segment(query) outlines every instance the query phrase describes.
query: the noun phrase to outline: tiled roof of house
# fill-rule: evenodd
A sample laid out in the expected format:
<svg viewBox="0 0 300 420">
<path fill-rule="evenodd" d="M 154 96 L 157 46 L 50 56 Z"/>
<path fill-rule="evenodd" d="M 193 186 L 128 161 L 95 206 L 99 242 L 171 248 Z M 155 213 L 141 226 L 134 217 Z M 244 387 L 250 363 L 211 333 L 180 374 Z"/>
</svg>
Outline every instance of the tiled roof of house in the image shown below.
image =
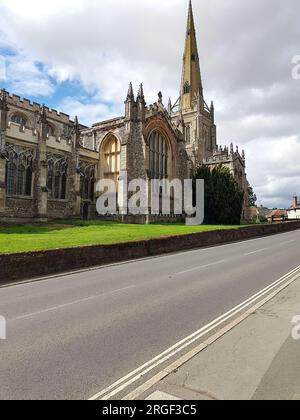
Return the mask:
<svg viewBox="0 0 300 420">
<path fill-rule="evenodd" d="M 278 217 L 279 218 L 280 218 L 284 216 L 286 217 L 287 215 L 287 211 L 285 210 L 280 209 L 277 209 L 273 210 L 267 214 L 267 217 L 268 219 L 273 217 L 274 218 Z"/>
</svg>

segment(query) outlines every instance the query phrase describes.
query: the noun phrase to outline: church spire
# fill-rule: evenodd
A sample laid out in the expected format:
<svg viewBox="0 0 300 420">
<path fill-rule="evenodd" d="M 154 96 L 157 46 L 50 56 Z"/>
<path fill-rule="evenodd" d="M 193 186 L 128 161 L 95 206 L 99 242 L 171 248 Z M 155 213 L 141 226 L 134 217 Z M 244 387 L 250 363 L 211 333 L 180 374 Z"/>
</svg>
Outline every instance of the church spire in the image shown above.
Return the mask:
<svg viewBox="0 0 300 420">
<path fill-rule="evenodd" d="M 180 96 L 181 97 L 180 101 L 181 109 L 184 110 L 188 110 L 192 108 L 192 105 L 198 95 L 203 99 L 203 89 L 202 85 L 200 68 L 198 51 L 192 4 L 192 0 L 189 0 L 189 5 L 187 27 L 184 56 L 183 59 L 183 66 L 181 87 Z"/>
</svg>

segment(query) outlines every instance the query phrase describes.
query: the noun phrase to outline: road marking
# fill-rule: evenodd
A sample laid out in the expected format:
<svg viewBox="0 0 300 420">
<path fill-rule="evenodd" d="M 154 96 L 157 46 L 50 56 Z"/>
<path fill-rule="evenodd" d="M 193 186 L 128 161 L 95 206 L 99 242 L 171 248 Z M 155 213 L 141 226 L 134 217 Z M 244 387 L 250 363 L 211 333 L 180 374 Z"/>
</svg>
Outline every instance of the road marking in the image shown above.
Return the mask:
<svg viewBox="0 0 300 420">
<path fill-rule="evenodd" d="M 297 241 L 295 240 L 290 240 L 288 241 L 279 243 L 280 246 L 289 244 Z"/>
<path fill-rule="evenodd" d="M 257 303 L 236 319 L 234 320 L 208 339 L 173 363 L 136 389 L 125 396 L 122 400 L 135 400 L 162 380 L 181 367 L 187 362 L 207 348 L 245 320 L 272 299 L 296 280 L 299 279 L 299 272 L 297 275 L 289 280 L 263 299 Z"/>
<path fill-rule="evenodd" d="M 294 281 L 300 275 L 300 265 L 276 281 L 252 296 L 248 299 L 202 328 L 174 345 L 151 360 L 128 374 L 114 383 L 93 396 L 89 400 L 107 400 L 113 397 L 140 379 L 148 373 L 180 352 L 222 324 L 248 307 L 257 300 L 281 285 L 288 280 L 291 276 L 296 275 L 290 282 Z M 156 376 L 163 378 L 169 374 L 164 371 Z M 199 348 L 207 347 L 207 344 L 202 343 Z"/>
<path fill-rule="evenodd" d="M 176 400 L 180 401 L 181 399 L 172 395 L 163 392 L 157 391 L 155 392 L 149 396 L 146 400 L 153 401 L 169 401 Z"/>
<path fill-rule="evenodd" d="M 261 249 L 247 253 L 243 254 L 246 256 L 248 256 L 263 252 L 270 249 L 271 248 L 263 248 Z"/>
<path fill-rule="evenodd" d="M 97 298 L 106 296 L 111 295 L 116 293 L 134 288 L 135 287 L 137 287 L 133 285 L 123 288 L 114 290 L 114 291 L 109 292 L 95 295 L 84 298 L 64 304 L 55 306 L 42 310 L 30 313 L 14 318 L 14 320 L 21 320 L 32 317 L 38 315 L 50 312 L 70 306 L 78 304 L 84 302 L 92 300 Z"/>
<path fill-rule="evenodd" d="M 223 263 L 227 261 L 225 260 L 221 260 L 216 262 L 204 265 L 195 267 L 191 269 L 190 269 L 180 272 L 173 274 L 176 276 L 182 275 L 194 271 L 206 268 L 213 266 L 222 264 Z"/>
</svg>

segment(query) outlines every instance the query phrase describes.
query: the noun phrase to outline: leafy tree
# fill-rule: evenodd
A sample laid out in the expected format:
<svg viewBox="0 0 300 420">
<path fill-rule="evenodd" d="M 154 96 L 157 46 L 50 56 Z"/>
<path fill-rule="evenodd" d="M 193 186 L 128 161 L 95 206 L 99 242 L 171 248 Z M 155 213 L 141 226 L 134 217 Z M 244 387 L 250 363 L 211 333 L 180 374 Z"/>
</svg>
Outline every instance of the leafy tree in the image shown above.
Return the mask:
<svg viewBox="0 0 300 420">
<path fill-rule="evenodd" d="M 231 175 L 230 170 L 222 165 L 220 165 L 211 170 L 206 166 L 199 166 L 194 175 L 194 192 L 196 179 L 203 179 L 205 186 L 205 224 L 239 225 L 241 221 L 244 194 L 239 187 L 233 176 Z"/>
<path fill-rule="evenodd" d="M 257 198 L 256 194 L 254 192 L 252 187 L 250 185 L 248 188 L 249 204 L 250 207 L 254 207 L 256 206 Z"/>
</svg>

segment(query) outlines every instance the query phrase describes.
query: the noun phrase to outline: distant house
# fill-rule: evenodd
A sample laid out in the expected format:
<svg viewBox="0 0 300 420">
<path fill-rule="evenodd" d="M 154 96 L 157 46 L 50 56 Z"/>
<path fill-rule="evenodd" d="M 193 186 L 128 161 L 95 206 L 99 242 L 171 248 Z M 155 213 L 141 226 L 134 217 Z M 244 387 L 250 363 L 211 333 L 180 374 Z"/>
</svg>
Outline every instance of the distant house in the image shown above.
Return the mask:
<svg viewBox="0 0 300 420">
<path fill-rule="evenodd" d="M 269 212 L 266 217 L 269 223 L 270 222 L 282 222 L 286 220 L 287 220 L 288 217 L 287 212 L 288 211 L 280 209 L 276 209 Z"/>
<path fill-rule="evenodd" d="M 269 208 L 262 206 L 260 207 L 258 207 L 259 217 L 262 218 L 266 219 L 268 214 L 271 210 Z"/>
<path fill-rule="evenodd" d="M 291 220 L 295 220 L 300 219 L 300 203 L 298 202 L 298 198 L 299 197 L 295 196 L 293 198 L 293 204 L 287 211 L 288 219 Z"/>
<path fill-rule="evenodd" d="M 251 206 L 253 207 L 249 207 L 249 220 L 256 221 L 260 220 L 261 221 L 265 221 L 266 217 L 267 219 L 267 214 L 270 213 L 271 210 L 268 208 L 261 206 L 259 207 L 255 206 Z"/>
<path fill-rule="evenodd" d="M 254 206 L 253 206 L 249 208 L 249 219 L 251 220 L 255 220 L 253 219 L 257 220 L 259 216 L 258 208 Z"/>
</svg>

